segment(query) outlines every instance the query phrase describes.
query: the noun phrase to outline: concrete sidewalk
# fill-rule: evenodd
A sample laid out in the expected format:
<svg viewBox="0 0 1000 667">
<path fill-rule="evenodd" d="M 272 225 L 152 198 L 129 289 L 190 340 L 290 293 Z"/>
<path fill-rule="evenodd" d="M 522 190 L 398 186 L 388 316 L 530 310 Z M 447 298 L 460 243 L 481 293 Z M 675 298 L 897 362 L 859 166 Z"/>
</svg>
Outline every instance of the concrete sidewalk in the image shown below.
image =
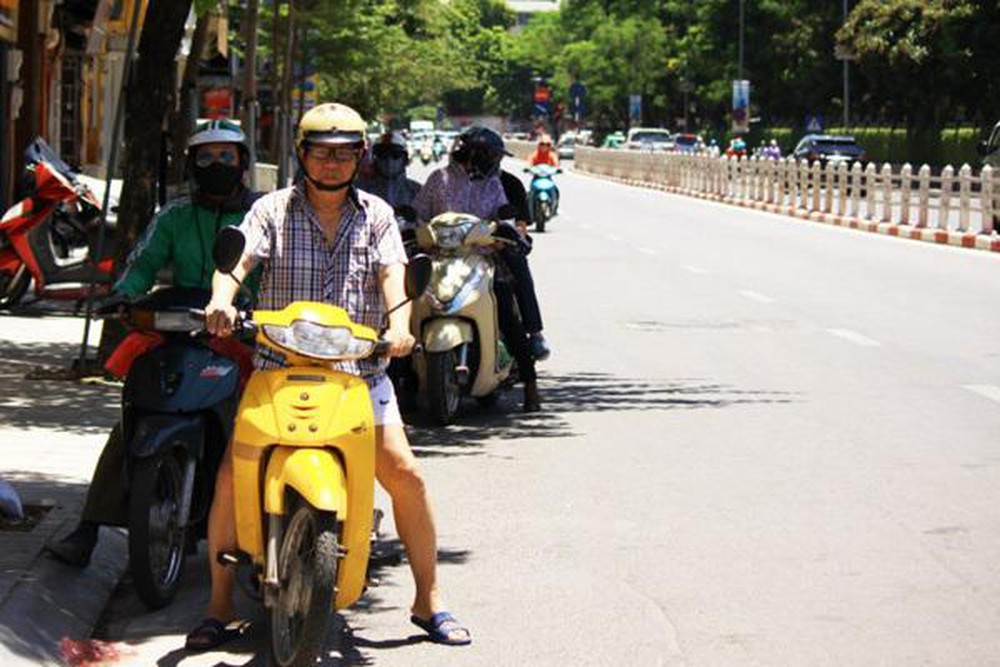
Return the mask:
<svg viewBox="0 0 1000 667">
<path fill-rule="evenodd" d="M 87 640 L 127 565 L 127 548 L 123 532 L 103 529 L 99 546 L 88 569 L 79 570 L 62 565 L 42 554 L 45 543 L 73 528 L 78 518 L 89 480 L 107 434 L 118 415 L 120 388 L 112 384 L 71 381 L 55 377 L 77 357 L 83 330 L 83 319 L 38 303 L 13 313 L 0 313 L 0 451 L 0 477 L 12 483 L 26 505 L 45 516 L 29 530 L 0 529 L 0 665 L 67 665 L 63 652 Z M 96 346 L 100 325 L 92 333 L 91 340 Z"/>
</svg>

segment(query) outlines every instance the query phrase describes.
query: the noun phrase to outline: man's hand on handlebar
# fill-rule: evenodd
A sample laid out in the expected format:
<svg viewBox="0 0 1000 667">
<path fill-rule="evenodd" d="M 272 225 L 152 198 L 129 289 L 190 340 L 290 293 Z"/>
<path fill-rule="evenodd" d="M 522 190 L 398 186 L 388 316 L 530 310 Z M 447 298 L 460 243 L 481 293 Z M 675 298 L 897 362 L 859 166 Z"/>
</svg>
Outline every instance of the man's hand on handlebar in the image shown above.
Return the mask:
<svg viewBox="0 0 1000 667">
<path fill-rule="evenodd" d="M 403 357 L 408 355 L 412 350 L 416 341 L 408 329 L 397 329 L 391 328 L 383 334 L 382 339 L 389 344 L 388 357 Z"/>
<path fill-rule="evenodd" d="M 205 310 L 205 317 L 206 329 L 213 335 L 221 337 L 227 337 L 232 335 L 234 326 L 238 315 L 237 309 L 232 304 L 220 303 L 213 301 L 208 304 Z"/>
</svg>

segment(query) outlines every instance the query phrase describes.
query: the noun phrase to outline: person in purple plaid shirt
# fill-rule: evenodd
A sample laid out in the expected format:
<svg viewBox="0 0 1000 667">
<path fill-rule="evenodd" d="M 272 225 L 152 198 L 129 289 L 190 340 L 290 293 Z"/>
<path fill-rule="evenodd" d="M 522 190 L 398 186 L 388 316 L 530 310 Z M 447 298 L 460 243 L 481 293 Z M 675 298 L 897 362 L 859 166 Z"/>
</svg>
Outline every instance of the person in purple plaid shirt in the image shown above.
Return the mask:
<svg viewBox="0 0 1000 667">
<path fill-rule="evenodd" d="M 241 226 L 248 240 L 243 257 L 233 274 L 239 280 L 258 263 L 264 264 L 257 308 L 278 310 L 297 300 L 329 302 L 346 309 L 352 320 L 380 330 L 388 306 L 405 301 L 404 272 L 406 257 L 391 207 L 380 198 L 358 191 L 353 184 L 365 146 L 365 122 L 353 109 L 339 104 L 321 104 L 305 114 L 300 122 L 297 141 L 298 155 L 305 178 L 300 184 L 266 195 L 255 204 Z M 404 430 L 392 384 L 385 374 L 387 359 L 341 362 L 339 369 L 364 377 L 371 392 L 376 424 L 376 478 L 391 496 L 397 530 L 406 550 L 417 587 L 410 620 L 428 633 L 434 642 L 454 645 L 471 643 L 471 633 L 444 609 L 436 581 L 437 552 L 435 523 L 424 481 Z M 206 620 L 188 635 L 187 647 L 192 650 L 209 650 L 234 637 L 233 571 L 218 564 L 214 554 L 236 548 L 231 454 L 227 452 L 219 472 L 209 522 L 209 547 L 212 589 Z M 209 332 L 224 336 L 231 334 L 236 312 L 232 304 L 238 287 L 228 276 L 216 272 L 212 299 L 205 313 Z M 410 308 L 404 307 L 392 313 L 384 339 L 390 343 L 390 357 L 409 355 L 415 341 L 409 330 Z M 273 368 L 285 363 L 280 354 L 261 350 L 254 362 L 259 369 Z"/>
</svg>

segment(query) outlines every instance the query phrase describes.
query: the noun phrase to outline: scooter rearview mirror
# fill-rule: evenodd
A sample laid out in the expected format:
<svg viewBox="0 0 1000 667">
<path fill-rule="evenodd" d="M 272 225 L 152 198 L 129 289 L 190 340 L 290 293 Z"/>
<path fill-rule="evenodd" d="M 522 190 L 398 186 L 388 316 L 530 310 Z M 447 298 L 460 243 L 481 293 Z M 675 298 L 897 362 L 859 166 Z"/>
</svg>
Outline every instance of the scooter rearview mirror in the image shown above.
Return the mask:
<svg viewBox="0 0 1000 667">
<path fill-rule="evenodd" d="M 433 266 L 431 258 L 425 254 L 417 254 L 410 259 L 406 269 L 405 280 L 405 292 L 408 299 L 412 300 L 422 295 L 430 282 L 432 274 Z"/>
<path fill-rule="evenodd" d="M 216 268 L 222 273 L 231 274 L 241 259 L 246 243 L 245 235 L 237 227 L 229 226 L 219 231 L 214 241 L 212 253 Z"/>
<path fill-rule="evenodd" d="M 405 300 L 389 309 L 384 316 L 382 327 L 383 332 L 389 325 L 389 316 L 393 313 L 423 294 L 430 282 L 432 276 L 433 266 L 431 258 L 425 254 L 417 254 L 410 258 L 405 270 L 404 281 Z"/>
<path fill-rule="evenodd" d="M 408 222 L 413 223 L 417 221 L 417 212 L 411 205 L 399 205 L 394 207 L 394 211 L 398 217 L 402 218 Z"/>
</svg>

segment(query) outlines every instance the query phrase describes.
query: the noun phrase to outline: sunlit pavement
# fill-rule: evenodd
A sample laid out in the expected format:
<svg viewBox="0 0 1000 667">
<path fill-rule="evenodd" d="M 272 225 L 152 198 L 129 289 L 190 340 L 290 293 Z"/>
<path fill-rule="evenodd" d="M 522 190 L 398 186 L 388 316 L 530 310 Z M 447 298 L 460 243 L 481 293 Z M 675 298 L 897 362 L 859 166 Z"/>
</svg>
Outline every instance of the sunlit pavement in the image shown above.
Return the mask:
<svg viewBox="0 0 1000 667">
<path fill-rule="evenodd" d="M 382 584 L 345 616 L 349 632 L 325 664 L 426 665 L 990 665 L 999 653 L 996 563 L 1000 562 L 1000 462 L 995 443 L 1000 420 L 1000 257 L 859 233 L 623 186 L 566 172 L 561 179 L 563 211 L 537 239 L 531 260 L 554 353 L 542 367 L 543 413 L 528 418 L 518 413 L 516 392 L 491 412 L 468 404 L 457 427 L 411 429 L 438 516 L 442 590 L 452 612 L 472 629 L 476 642 L 469 649 L 431 646 L 407 620 L 413 585 L 405 564 L 381 569 Z M 124 581 L 96 633 L 121 650 L 123 664 L 262 664 L 263 623 L 231 650 L 191 657 L 182 651 L 183 635 L 203 616 L 208 572 L 203 559 L 192 559 L 180 599 L 166 611 L 145 613 Z M 259 612 L 242 597 L 243 611 L 254 619 Z"/>
</svg>

